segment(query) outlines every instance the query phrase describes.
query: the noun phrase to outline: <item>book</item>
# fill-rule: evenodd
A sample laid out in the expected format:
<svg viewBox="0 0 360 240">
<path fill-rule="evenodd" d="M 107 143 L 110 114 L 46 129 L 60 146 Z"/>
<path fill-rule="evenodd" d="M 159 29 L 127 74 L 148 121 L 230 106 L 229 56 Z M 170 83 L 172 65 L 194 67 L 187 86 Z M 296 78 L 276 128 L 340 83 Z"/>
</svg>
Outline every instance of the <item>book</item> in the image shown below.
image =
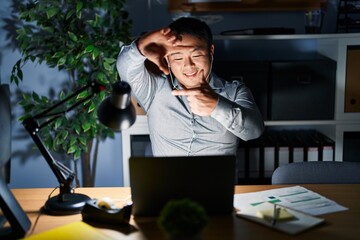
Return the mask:
<svg viewBox="0 0 360 240">
<path fill-rule="evenodd" d="M 97 229 L 84 222 L 80 221 L 79 222 L 75 222 L 58 227 L 47 231 L 32 235 L 24 239 L 27 240 L 50 240 L 48 239 L 57 240 L 82 239 L 91 240 L 95 240 L 112 239 Z"/>
</svg>

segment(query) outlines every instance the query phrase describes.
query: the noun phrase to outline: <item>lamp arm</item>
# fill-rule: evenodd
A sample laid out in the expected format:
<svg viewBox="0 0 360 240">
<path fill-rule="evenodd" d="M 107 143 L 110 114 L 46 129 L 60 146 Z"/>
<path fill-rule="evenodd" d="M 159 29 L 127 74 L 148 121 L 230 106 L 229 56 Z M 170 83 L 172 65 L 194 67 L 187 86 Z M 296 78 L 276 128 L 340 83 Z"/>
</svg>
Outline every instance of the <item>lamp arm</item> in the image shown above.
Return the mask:
<svg viewBox="0 0 360 240">
<path fill-rule="evenodd" d="M 71 110 L 87 100 L 97 93 L 103 90 L 104 87 L 101 85 L 95 82 L 90 82 L 85 86 L 77 90 L 73 93 L 64 99 L 57 103 L 51 107 L 40 113 L 34 116 L 33 117 L 33 118 L 38 119 L 45 118 L 43 117 L 48 117 L 53 115 L 57 115 L 65 113 Z M 90 87 L 92 87 L 93 94 L 89 96 L 85 99 L 76 103 L 65 111 L 59 112 L 52 114 L 48 114 L 51 112 L 55 109 L 62 105 L 68 101 L 76 96 L 83 91 L 89 88 Z"/>
<path fill-rule="evenodd" d="M 23 125 L 32 138 L 34 142 L 50 167 L 58 181 L 60 185 L 60 193 L 59 195 L 61 199 L 65 193 L 73 193 L 73 189 L 71 185 L 73 180 L 75 177 L 75 173 L 67 167 L 61 163 L 55 160 L 47 148 L 38 134 L 41 129 L 49 124 L 58 118 L 62 115 L 70 111 L 94 96 L 96 94 L 105 88 L 101 85 L 100 85 L 95 82 L 92 82 L 87 85 L 81 88 L 69 96 L 53 106 L 39 114 L 28 118 L 23 121 Z M 92 89 L 92 94 L 85 98 L 77 102 L 64 111 L 57 112 L 55 113 L 51 113 L 52 111 L 65 103 L 89 87 L 93 88 Z M 55 116 L 40 125 L 37 120 L 43 118 L 51 116 Z"/>
<path fill-rule="evenodd" d="M 60 186 L 65 183 L 67 178 L 74 174 L 71 170 L 64 166 L 60 168 L 58 167 L 58 163 L 53 157 L 49 151 L 45 146 L 42 140 L 39 136 L 38 133 L 40 129 L 40 127 L 37 121 L 32 117 L 25 119 L 23 123 L 23 124 L 25 128 L 32 138 L 34 142 L 45 159 L 48 164 L 55 175 L 57 179 L 60 184 Z"/>
</svg>

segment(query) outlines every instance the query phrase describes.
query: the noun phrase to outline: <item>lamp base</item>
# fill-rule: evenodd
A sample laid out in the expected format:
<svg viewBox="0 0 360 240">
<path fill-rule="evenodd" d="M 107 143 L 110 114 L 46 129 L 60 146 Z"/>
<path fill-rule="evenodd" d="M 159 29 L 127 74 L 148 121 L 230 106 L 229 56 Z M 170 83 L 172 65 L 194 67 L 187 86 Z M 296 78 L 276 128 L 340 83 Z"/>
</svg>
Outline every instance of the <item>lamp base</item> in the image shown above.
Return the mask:
<svg viewBox="0 0 360 240">
<path fill-rule="evenodd" d="M 83 194 L 72 193 L 68 193 L 63 195 L 63 201 L 59 200 L 59 195 L 49 198 L 45 204 L 43 208 L 46 214 L 51 215 L 69 215 L 81 213 L 82 210 L 85 205 L 86 201 L 90 200 L 91 199 L 87 196 Z"/>
</svg>

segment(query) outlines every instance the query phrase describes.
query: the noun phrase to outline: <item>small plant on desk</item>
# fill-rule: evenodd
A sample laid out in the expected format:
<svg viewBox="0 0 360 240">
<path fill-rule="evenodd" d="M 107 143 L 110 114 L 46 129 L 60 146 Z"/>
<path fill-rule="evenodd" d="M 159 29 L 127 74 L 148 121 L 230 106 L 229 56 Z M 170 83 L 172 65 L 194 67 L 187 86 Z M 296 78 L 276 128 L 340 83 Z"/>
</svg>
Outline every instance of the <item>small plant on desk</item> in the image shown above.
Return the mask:
<svg viewBox="0 0 360 240">
<path fill-rule="evenodd" d="M 174 200 L 170 201 L 166 204 L 162 210 L 158 219 L 158 224 L 162 231 L 166 234 L 169 239 L 174 240 L 197 240 L 202 239 L 202 233 L 208 223 L 208 217 L 204 208 L 199 204 L 189 199 L 181 199 L 179 200 Z"/>
</svg>

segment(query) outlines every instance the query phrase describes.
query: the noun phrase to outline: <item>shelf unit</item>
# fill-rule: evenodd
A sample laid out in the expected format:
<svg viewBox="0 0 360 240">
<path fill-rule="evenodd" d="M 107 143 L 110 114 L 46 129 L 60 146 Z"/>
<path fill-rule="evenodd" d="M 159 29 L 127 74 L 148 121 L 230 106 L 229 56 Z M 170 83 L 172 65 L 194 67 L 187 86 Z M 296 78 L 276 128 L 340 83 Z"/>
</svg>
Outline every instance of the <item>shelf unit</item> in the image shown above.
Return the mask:
<svg viewBox="0 0 360 240">
<path fill-rule="evenodd" d="M 298 11 L 313 10 L 322 8 L 326 8 L 327 0 L 300 0 L 296 1 L 290 0 L 278 0 L 274 1 L 270 0 L 256 0 L 228 1 L 207 1 L 205 0 L 201 1 L 179 0 L 169 0 L 169 12 L 175 13 L 178 12 L 242 12 L 265 11 Z"/>
<path fill-rule="evenodd" d="M 338 7 L 337 23 L 336 30 L 338 32 L 359 32 L 360 28 L 360 2 L 359 0 L 355 1 L 347 0 L 339 0 Z"/>
<path fill-rule="evenodd" d="M 217 42 L 222 42 L 226 46 L 231 46 L 231 43 L 235 42 L 246 45 L 247 41 L 260 45 L 270 42 L 281 45 L 284 41 L 292 45 L 297 45 L 303 41 L 305 45 L 299 46 L 301 51 L 313 51 L 314 49 L 319 53 L 337 62 L 335 94 L 334 119 L 328 120 L 306 120 L 284 121 L 265 121 L 265 126 L 272 128 L 297 128 L 314 129 L 326 135 L 335 141 L 335 161 L 343 161 L 343 150 L 344 132 L 360 132 L 360 112 L 345 112 L 345 97 L 347 48 L 350 46 L 360 46 L 360 34 L 354 33 L 344 33 L 340 34 L 310 34 L 288 35 L 272 35 L 250 36 L 215 36 L 214 39 Z M 149 135 L 149 130 L 147 124 L 147 119 L 145 115 L 138 115 L 136 122 L 131 128 L 122 132 L 123 171 L 124 181 L 124 186 L 129 186 L 129 169 L 128 160 L 131 155 L 131 140 L 133 136 L 140 135 Z M 219 50 L 216 45 L 215 55 L 217 55 Z"/>
</svg>

